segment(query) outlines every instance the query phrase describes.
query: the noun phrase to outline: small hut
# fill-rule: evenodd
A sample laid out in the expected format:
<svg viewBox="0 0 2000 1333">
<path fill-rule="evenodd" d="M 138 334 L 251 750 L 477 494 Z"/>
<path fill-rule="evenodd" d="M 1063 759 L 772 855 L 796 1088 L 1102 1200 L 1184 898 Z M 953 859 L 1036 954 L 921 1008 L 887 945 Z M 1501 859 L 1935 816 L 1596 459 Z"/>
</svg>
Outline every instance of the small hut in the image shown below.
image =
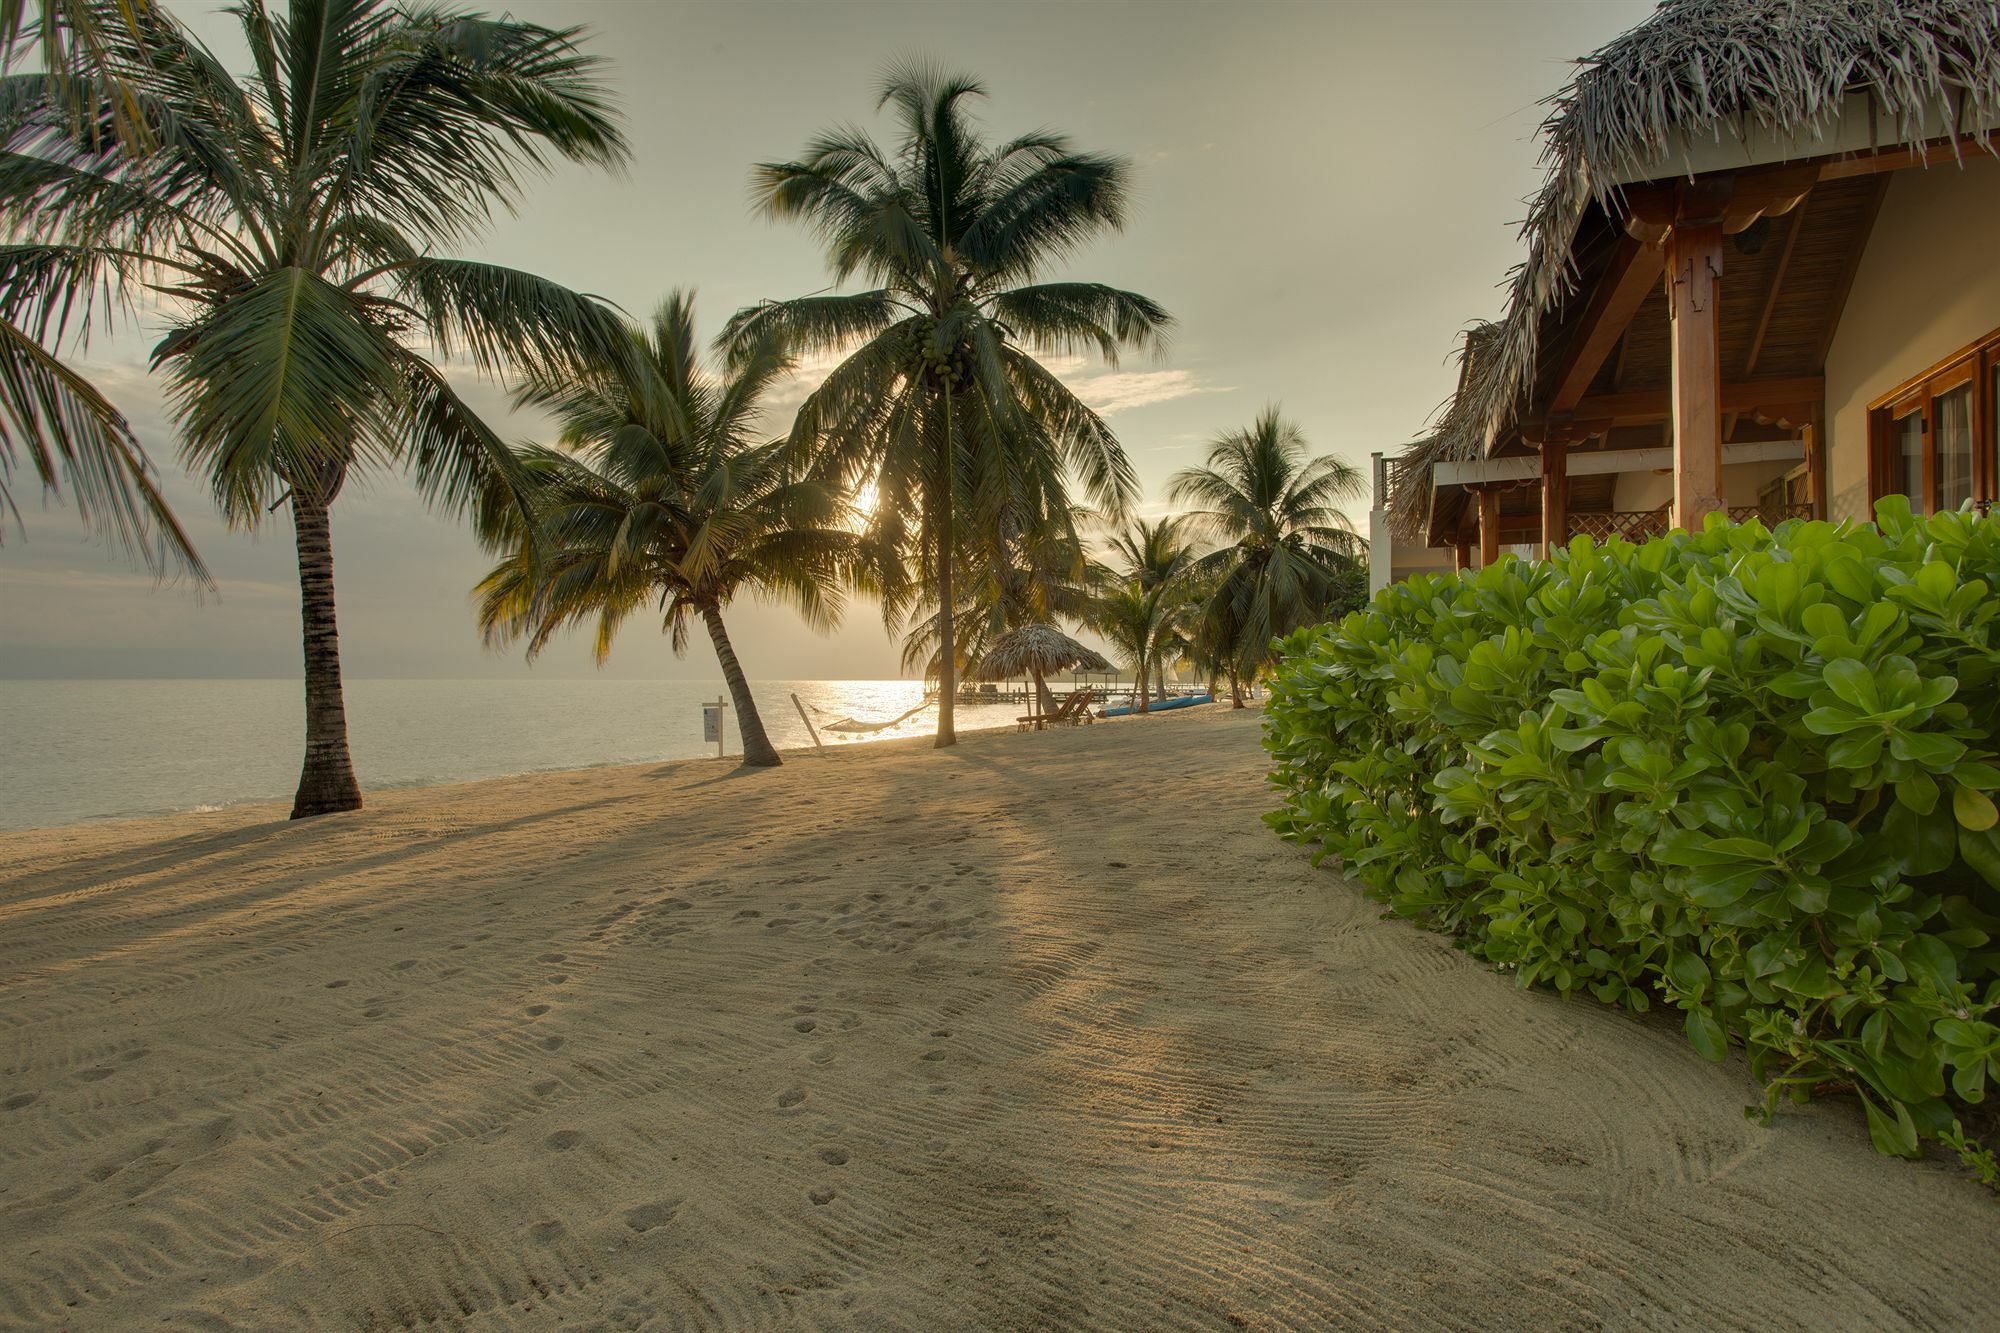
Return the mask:
<svg viewBox="0 0 2000 1333">
<path fill-rule="evenodd" d="M 1053 703 L 1046 682 L 1047 675 L 1072 670 L 1111 671 L 1111 663 L 1100 654 L 1048 624 L 1033 624 L 1007 631 L 996 638 L 981 658 L 973 674 L 977 680 L 1032 679 L 1035 686 L 1035 712 L 1051 712 Z"/>
</svg>

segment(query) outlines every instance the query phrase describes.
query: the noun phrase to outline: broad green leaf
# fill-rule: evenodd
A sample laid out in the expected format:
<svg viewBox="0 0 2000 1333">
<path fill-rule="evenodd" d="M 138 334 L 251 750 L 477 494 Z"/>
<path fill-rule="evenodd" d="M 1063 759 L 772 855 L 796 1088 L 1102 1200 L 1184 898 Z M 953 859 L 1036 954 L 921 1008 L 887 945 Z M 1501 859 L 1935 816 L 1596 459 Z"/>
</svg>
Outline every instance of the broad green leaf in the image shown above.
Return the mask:
<svg viewBox="0 0 2000 1333">
<path fill-rule="evenodd" d="M 1982 792 L 1967 786 L 1955 786 L 1953 793 L 1953 812 L 1961 826 L 1975 832 L 1982 832 L 1993 828 L 2000 820 L 2000 809 L 1996 809 L 1994 801 Z"/>
<path fill-rule="evenodd" d="M 1726 1060 L 1728 1053 L 1727 1035 L 1720 1023 L 1704 1008 L 1688 1010 L 1684 1023 L 1684 1029 L 1689 1041 L 1704 1058 L 1716 1062 Z"/>
</svg>

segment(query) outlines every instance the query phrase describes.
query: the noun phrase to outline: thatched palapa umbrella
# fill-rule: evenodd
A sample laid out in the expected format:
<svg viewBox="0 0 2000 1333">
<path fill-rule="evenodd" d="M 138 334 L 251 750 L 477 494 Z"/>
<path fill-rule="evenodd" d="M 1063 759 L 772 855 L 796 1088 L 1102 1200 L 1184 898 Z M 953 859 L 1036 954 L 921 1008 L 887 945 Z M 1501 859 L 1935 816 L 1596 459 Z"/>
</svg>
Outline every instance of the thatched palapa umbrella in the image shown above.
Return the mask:
<svg viewBox="0 0 2000 1333">
<path fill-rule="evenodd" d="M 1113 665 L 1103 656 L 1047 624 L 1032 624 L 1004 632 L 996 638 L 981 658 L 974 673 L 976 679 L 996 681 L 1026 676 L 1032 678 L 1036 686 L 1037 706 L 1041 712 L 1050 711 L 1051 701 L 1045 680 L 1047 674 L 1070 670 L 1110 671 Z"/>
</svg>

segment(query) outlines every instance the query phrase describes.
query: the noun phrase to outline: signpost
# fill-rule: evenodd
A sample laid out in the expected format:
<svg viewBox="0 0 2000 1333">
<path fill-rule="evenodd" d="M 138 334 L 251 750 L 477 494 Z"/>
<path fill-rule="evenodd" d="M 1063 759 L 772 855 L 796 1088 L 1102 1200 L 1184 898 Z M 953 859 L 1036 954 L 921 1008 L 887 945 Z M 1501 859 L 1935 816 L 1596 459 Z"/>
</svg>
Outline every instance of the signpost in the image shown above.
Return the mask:
<svg viewBox="0 0 2000 1333">
<path fill-rule="evenodd" d="M 726 706 L 723 698 L 719 697 L 714 703 L 703 703 L 704 742 L 714 742 L 717 746 L 717 757 L 722 759 L 724 752 L 724 734 L 723 711 Z"/>
</svg>

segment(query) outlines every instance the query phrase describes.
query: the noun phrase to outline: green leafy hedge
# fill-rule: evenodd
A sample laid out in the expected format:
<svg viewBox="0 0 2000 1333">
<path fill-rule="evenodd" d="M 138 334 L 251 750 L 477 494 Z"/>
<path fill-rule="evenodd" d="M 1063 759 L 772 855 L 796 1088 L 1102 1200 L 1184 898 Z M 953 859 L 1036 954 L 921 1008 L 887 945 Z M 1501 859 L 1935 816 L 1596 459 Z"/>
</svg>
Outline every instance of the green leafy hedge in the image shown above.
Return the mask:
<svg viewBox="0 0 2000 1333">
<path fill-rule="evenodd" d="M 1287 638 L 1267 709 L 1266 735 L 1284 805 L 1266 818 L 1281 834 L 1338 858 L 1371 895 L 1529 983 L 1643 1010 L 1660 1000 L 1683 1011 L 1687 1038 L 1711 1060 L 1739 1039 L 1767 1093 L 1755 1118 L 1827 1084 L 1854 1088 L 1881 1151 L 1915 1156 L 1926 1136 L 1949 1145 L 1991 1182 L 1995 1159 L 1962 1129 L 1961 1112 L 2000 1077 L 2000 834 L 1993 797 L 2000 775 L 2000 522 L 1965 512 L 1915 519 L 1900 498 L 1879 505 L 1876 524 L 1711 525 L 1639 545 L 1577 541 L 1549 562 L 1506 561 L 1466 575 L 1420 576 L 1384 590 L 1367 609 Z"/>
</svg>

